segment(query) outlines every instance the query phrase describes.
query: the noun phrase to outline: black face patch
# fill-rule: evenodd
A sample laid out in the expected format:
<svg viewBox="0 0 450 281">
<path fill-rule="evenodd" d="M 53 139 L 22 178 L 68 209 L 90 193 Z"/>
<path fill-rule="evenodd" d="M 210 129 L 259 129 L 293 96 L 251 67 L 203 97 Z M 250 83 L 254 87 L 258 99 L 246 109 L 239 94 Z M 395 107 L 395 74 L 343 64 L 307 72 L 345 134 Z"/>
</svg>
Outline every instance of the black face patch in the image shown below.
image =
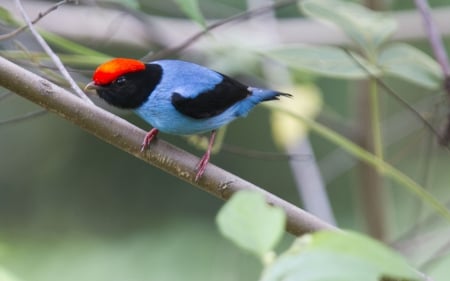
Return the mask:
<svg viewBox="0 0 450 281">
<path fill-rule="evenodd" d="M 110 104 L 117 107 L 125 109 L 135 109 L 139 107 L 148 100 L 148 98 L 161 80 L 163 71 L 161 66 L 157 64 L 146 64 L 145 70 L 131 73 L 120 76 L 113 82 L 98 89 L 97 92 L 100 97 Z"/>
<path fill-rule="evenodd" d="M 174 107 L 181 113 L 192 118 L 199 119 L 209 118 L 220 114 L 237 102 L 245 98 L 251 94 L 247 87 L 239 82 L 224 75 L 223 75 L 223 80 L 212 89 L 199 94 L 193 98 L 187 98 L 178 93 L 173 93 L 172 96 L 171 101 Z"/>
</svg>

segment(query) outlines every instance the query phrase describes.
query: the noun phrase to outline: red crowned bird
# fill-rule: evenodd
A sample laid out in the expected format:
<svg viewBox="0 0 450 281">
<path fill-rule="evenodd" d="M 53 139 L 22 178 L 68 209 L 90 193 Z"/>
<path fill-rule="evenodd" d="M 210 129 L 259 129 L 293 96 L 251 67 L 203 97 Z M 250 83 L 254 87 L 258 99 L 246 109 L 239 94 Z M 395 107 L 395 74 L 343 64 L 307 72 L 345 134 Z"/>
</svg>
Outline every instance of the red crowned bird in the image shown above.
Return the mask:
<svg viewBox="0 0 450 281">
<path fill-rule="evenodd" d="M 153 126 L 143 140 L 141 151 L 147 148 L 159 131 L 166 133 L 180 135 L 187 135 L 205 132 L 211 132 L 208 148 L 196 167 L 197 173 L 195 178 L 197 182 L 206 169 L 209 160 L 217 129 L 229 123 L 238 117 L 245 117 L 254 106 L 263 101 L 277 100 L 281 96 L 291 97 L 290 94 L 247 86 L 223 74 L 193 63 L 177 60 L 160 60 L 147 63 L 132 59 L 122 58 L 115 58 L 101 65 L 96 69 L 93 75 L 93 81 L 87 85 L 85 89 L 95 89 L 99 97 L 115 107 L 134 110 L 138 115 Z"/>
</svg>

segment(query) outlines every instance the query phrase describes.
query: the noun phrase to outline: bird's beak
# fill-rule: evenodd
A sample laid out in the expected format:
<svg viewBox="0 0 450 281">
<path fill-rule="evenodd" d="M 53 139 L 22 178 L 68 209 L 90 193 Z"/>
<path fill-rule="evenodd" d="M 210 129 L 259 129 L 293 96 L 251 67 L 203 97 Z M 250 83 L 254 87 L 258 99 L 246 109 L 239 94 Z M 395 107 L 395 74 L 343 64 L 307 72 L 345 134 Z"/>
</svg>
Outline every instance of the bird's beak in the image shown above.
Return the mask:
<svg viewBox="0 0 450 281">
<path fill-rule="evenodd" d="M 91 81 L 91 82 L 87 84 L 84 88 L 84 91 L 89 91 L 96 90 L 102 87 L 98 86 L 100 85 L 96 85 L 94 81 Z"/>
</svg>

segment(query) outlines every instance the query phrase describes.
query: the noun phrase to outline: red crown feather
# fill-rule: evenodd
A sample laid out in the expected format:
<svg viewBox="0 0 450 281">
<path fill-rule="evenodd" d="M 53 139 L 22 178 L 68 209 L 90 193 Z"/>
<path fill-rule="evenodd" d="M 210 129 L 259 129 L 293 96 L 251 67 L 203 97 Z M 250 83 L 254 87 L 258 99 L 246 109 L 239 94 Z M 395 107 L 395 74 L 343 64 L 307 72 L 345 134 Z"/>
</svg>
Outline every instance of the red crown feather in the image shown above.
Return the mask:
<svg viewBox="0 0 450 281">
<path fill-rule="evenodd" d="M 96 85 L 105 85 L 109 84 L 115 80 L 120 76 L 127 73 L 133 72 L 140 71 L 145 69 L 145 64 L 142 62 L 134 59 L 122 58 L 115 58 L 99 66 L 95 71 L 93 75 L 93 80 Z"/>
</svg>

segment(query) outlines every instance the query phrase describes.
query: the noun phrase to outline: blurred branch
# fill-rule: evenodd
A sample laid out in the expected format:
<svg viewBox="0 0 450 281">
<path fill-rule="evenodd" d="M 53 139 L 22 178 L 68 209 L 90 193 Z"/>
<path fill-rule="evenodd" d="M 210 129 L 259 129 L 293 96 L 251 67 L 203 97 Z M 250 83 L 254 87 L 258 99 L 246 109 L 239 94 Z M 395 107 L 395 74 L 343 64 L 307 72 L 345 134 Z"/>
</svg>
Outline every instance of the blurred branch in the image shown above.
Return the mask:
<svg viewBox="0 0 450 281">
<path fill-rule="evenodd" d="M 144 57 L 140 59 L 144 61 L 148 60 L 152 60 L 161 59 L 171 55 L 176 54 L 185 49 L 191 45 L 202 37 L 207 34 L 211 31 L 226 24 L 233 22 L 234 23 L 268 12 L 270 12 L 278 8 L 296 3 L 298 0 L 280 0 L 267 5 L 248 10 L 238 14 L 216 22 L 209 25 L 203 30 L 190 37 L 186 40 L 180 44 L 172 48 L 163 49 L 159 52 L 155 54 L 151 51 L 144 56 Z"/>
<path fill-rule="evenodd" d="M 286 152 L 290 155 L 310 155 L 309 160 L 304 162 L 291 160 L 289 162 L 292 174 L 296 184 L 296 188 L 304 209 L 332 225 L 336 225 L 336 220 L 334 216 L 325 185 L 320 172 L 308 135 L 294 143 L 284 146 Z M 262 61 L 262 70 L 266 81 L 273 84 L 284 85 L 288 87 L 295 85 L 291 74 L 286 66 L 280 65 L 267 59 Z M 277 19 L 275 13 L 274 6 L 272 10 L 266 11 L 266 15 L 250 19 L 248 24 L 253 25 L 266 25 L 266 31 L 265 35 L 267 39 L 275 44 L 280 44 L 280 38 L 277 31 Z M 272 0 L 246 0 L 249 11 L 257 11 L 267 7 L 271 7 Z"/>
<path fill-rule="evenodd" d="M 86 102 L 93 103 L 78 86 L 74 79 L 70 75 L 60 59 L 52 50 L 50 47 L 34 27 L 20 0 L 14 0 L 27 25 L 33 35 L 37 41 L 47 54 L 52 60 L 55 65 L 63 76 L 69 83 L 71 87 L 78 96 Z"/>
<path fill-rule="evenodd" d="M 139 19 L 117 10 L 99 7 L 69 5 L 47 16 L 37 24 L 44 29 L 76 40 L 89 40 L 93 43 L 97 42 L 108 42 L 108 44 L 119 44 L 143 49 L 147 51 L 151 43 L 164 46 L 176 46 L 201 30 L 198 25 L 189 20 L 154 16 L 144 16 Z M 298 18 L 280 19 L 276 20 L 276 28 L 279 34 L 280 43 L 285 44 L 295 43 L 337 45 L 347 45 L 351 44 L 350 40 L 340 31 L 332 27 L 310 19 Z M 239 25 L 235 27 L 223 27 L 214 31 L 214 41 L 219 42 L 231 42 L 240 38 L 252 38 L 245 43 L 268 48 L 271 43 L 260 39 L 261 36 L 265 36 L 267 26 L 263 23 L 259 25 Z M 421 40 L 427 37 L 420 21 L 420 14 L 416 11 L 401 11 L 392 13 L 399 26 L 393 37 L 394 40 Z M 441 7 L 432 11 L 433 18 L 444 37 L 450 35 L 450 7 Z M 49 2 L 34 0 L 22 2 L 28 12 L 45 10 Z M 188 48 L 195 50 L 204 49 L 208 41 L 202 39 Z M 14 15 L 15 8 L 10 1 L 3 1 L 2 6 Z M 112 23 L 116 26 L 112 35 L 109 29 Z"/>
<path fill-rule="evenodd" d="M 16 123 L 40 116 L 46 114 L 48 111 L 44 109 L 40 109 L 35 111 L 29 112 L 21 116 L 15 117 L 8 119 L 4 120 L 0 120 L 0 126 L 7 125 L 11 124 Z"/>
<path fill-rule="evenodd" d="M 384 242 L 386 238 L 388 230 L 386 206 L 386 193 L 384 189 L 384 180 L 382 176 L 383 169 L 369 165 L 363 161 L 358 162 L 359 174 L 358 174 L 360 188 L 358 190 L 359 207 L 368 232 L 373 237 Z M 355 101 L 357 110 L 356 117 L 358 121 L 357 128 L 359 135 L 357 142 L 362 148 L 372 153 L 378 158 L 383 161 L 383 148 L 380 124 L 381 120 L 380 115 L 380 100 L 378 86 L 375 80 L 371 78 L 358 83 L 358 95 Z M 382 9 L 383 3 L 377 0 L 366 0 L 362 3 L 371 9 L 378 10 Z"/>
<path fill-rule="evenodd" d="M 436 25 L 433 20 L 431 12 L 427 0 L 415 0 L 415 4 L 421 15 L 423 20 L 424 27 L 432 48 L 435 56 L 437 60 L 440 65 L 444 75 L 448 79 L 450 76 L 450 68 L 447 55 L 445 49 L 443 42 L 438 29 Z"/>
<path fill-rule="evenodd" d="M 35 24 L 40 20 L 53 11 L 55 11 L 58 7 L 67 3 L 71 3 L 76 1 L 73 0 L 64 0 L 57 3 L 56 3 L 49 8 L 43 12 L 40 12 L 37 17 L 33 20 L 30 23 Z M 28 28 L 28 25 L 24 25 L 21 27 L 16 29 L 9 33 L 0 35 L 0 41 L 12 38 L 22 32 Z"/>
<path fill-rule="evenodd" d="M 377 84 L 381 88 L 389 95 L 396 100 L 399 104 L 405 108 L 424 125 L 425 128 L 432 134 L 439 139 L 441 139 L 441 136 L 437 129 L 435 129 L 433 125 L 426 119 L 422 115 L 419 111 L 418 111 L 410 104 L 403 98 L 399 95 L 387 84 L 381 79 L 371 74 L 369 70 L 358 60 L 356 58 L 352 52 L 347 48 L 342 48 L 353 60 L 362 69 L 367 72 L 370 77 L 370 79 L 374 80 Z M 448 148 L 445 149 L 449 150 Z"/>
<path fill-rule="evenodd" d="M 273 152 L 263 151 L 251 149 L 247 147 L 245 148 L 224 143 L 223 142 L 221 149 L 222 151 L 226 151 L 228 153 L 234 154 L 238 156 L 243 156 L 247 158 L 251 158 L 263 160 L 276 161 L 278 160 L 283 161 L 291 160 L 292 161 L 309 161 L 311 156 L 308 154 L 295 154 L 280 152 Z"/>
<path fill-rule="evenodd" d="M 383 169 L 376 168 L 363 161 L 359 161 L 359 184 L 361 187 L 358 191 L 360 206 L 367 230 L 370 235 L 379 240 L 384 241 L 387 233 L 385 198 L 385 192 L 383 188 L 383 179 L 379 172 Z M 375 153 L 374 131 L 373 108 L 372 103 L 374 102 L 370 90 L 370 83 L 373 83 L 373 81 L 362 81 L 358 84 L 359 88 L 359 95 L 356 101 L 358 126 L 359 136 L 357 143 L 363 148 L 371 153 Z M 376 122 L 378 122 L 378 117 Z"/>
<path fill-rule="evenodd" d="M 447 54 L 444 45 L 443 41 L 438 28 L 433 19 L 427 0 L 415 0 L 416 6 L 422 17 L 424 27 L 435 57 L 441 67 L 442 72 L 444 77 L 444 81 L 443 85 L 446 92 L 449 97 L 450 95 L 450 67 Z M 442 133 L 442 137 L 438 138 L 440 144 L 444 146 L 448 146 L 450 142 L 450 113 L 447 117 L 447 122 Z"/>
<path fill-rule="evenodd" d="M 94 105 L 87 103 L 72 95 L 67 91 L 5 59 L 0 56 L 0 86 L 12 91 L 75 124 L 99 138 L 138 158 L 163 170 L 217 197 L 226 200 L 234 193 L 241 190 L 250 190 L 260 192 L 265 196 L 268 203 L 280 207 L 286 212 L 288 220 L 287 225 L 287 231 L 295 235 L 326 229 L 337 229 L 332 226 L 276 196 L 222 169 L 210 163 L 199 182 L 194 182 L 195 174 L 194 168 L 199 159 L 195 156 L 179 149 L 161 140 L 155 140 L 148 151 L 140 153 L 140 145 L 145 135 L 144 131 L 113 114 L 106 111 Z"/>
</svg>

